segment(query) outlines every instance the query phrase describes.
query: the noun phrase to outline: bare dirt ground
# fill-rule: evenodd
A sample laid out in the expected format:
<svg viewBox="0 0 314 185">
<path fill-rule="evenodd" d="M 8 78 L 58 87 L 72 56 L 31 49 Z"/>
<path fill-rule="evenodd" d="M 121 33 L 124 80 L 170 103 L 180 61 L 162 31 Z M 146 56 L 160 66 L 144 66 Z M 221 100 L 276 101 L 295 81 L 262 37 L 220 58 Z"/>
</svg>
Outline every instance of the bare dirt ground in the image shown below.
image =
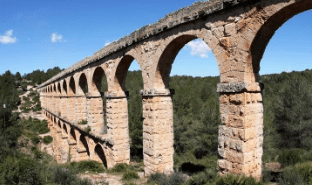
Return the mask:
<svg viewBox="0 0 314 185">
<path fill-rule="evenodd" d="M 17 112 L 21 114 L 18 116 L 22 119 L 28 119 L 29 117 L 34 118 L 36 118 L 40 120 L 44 120 L 45 118 L 42 113 L 41 111 L 33 112 L 32 110 L 27 113 L 23 113 L 20 108 L 25 102 L 24 103 L 23 97 L 27 97 L 30 93 L 29 89 L 33 88 L 33 86 L 29 86 L 27 87 L 28 91 L 25 91 L 27 92 L 19 96 L 20 100 L 21 100 L 21 104 L 19 105 L 17 110 L 13 112 Z"/>
</svg>

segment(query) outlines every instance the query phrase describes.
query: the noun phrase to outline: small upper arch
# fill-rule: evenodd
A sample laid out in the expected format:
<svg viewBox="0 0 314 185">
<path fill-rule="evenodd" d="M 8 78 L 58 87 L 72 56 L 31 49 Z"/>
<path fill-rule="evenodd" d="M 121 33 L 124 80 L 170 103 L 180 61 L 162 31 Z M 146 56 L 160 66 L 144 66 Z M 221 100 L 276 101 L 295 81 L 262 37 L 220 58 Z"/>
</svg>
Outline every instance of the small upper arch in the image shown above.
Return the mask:
<svg viewBox="0 0 314 185">
<path fill-rule="evenodd" d="M 128 54 L 126 55 L 124 55 L 122 59 L 117 63 L 117 65 L 116 69 L 114 73 L 115 74 L 113 80 L 114 78 L 113 85 L 107 90 L 110 91 L 125 91 L 125 82 L 128 71 L 129 68 L 131 64 L 134 60 L 134 57 Z"/>
<path fill-rule="evenodd" d="M 69 79 L 69 83 L 68 88 L 69 86 L 68 91 L 68 95 L 71 96 L 75 96 L 76 94 L 76 90 L 74 77 L 72 75 Z"/>
<path fill-rule="evenodd" d="M 88 83 L 86 74 L 84 72 L 79 75 L 78 86 L 79 87 L 77 91 L 79 91 L 76 93 L 80 94 L 84 94 L 88 93 Z"/>
<path fill-rule="evenodd" d="M 104 75 L 107 81 L 107 77 L 104 69 L 102 66 L 98 66 L 96 67 L 95 67 L 92 73 L 91 83 L 89 91 L 90 92 L 94 94 L 96 94 L 100 95 L 101 91 L 102 81 Z"/>
</svg>

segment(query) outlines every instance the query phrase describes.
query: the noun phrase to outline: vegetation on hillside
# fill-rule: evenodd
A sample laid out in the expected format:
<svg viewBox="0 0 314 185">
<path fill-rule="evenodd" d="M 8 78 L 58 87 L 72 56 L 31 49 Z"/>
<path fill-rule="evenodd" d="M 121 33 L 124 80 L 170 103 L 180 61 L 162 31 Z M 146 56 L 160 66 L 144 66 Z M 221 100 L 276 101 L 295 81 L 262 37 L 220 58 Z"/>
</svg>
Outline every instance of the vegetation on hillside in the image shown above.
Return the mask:
<svg viewBox="0 0 314 185">
<path fill-rule="evenodd" d="M 264 178 L 262 184 L 271 181 L 281 184 L 311 184 L 312 160 L 312 70 L 306 70 L 301 72 L 295 72 L 260 76 L 260 82 L 264 83 L 263 97 L 264 109 L 264 144 L 263 163 L 278 162 L 282 164 L 283 168 L 276 171 L 264 168 Z M 219 95 L 216 91 L 219 77 L 205 77 L 175 76 L 170 78 L 170 87 L 176 91 L 173 96 L 174 124 L 175 171 L 180 171 L 170 176 L 160 174 L 152 175 L 148 183 L 155 184 L 174 184 L 178 183 L 191 184 L 259 184 L 251 179 L 237 176 L 217 177 L 217 165 L 218 127 L 220 123 L 219 102 Z M 47 73 L 38 71 L 22 76 L 18 72 L 14 75 L 8 71 L 0 76 L 0 184 L 91 184 L 86 180 L 77 179 L 76 174 L 87 169 L 104 170 L 92 162 L 61 165 L 56 163 L 51 157 L 39 151 L 36 144 L 41 140 L 38 135 L 49 131 L 46 126 L 47 122 L 34 119 L 18 120 L 18 113 L 11 113 L 20 103 L 18 86 L 42 82 L 46 78 L 51 77 L 61 69 L 54 68 Z M 131 159 L 141 165 L 138 169 L 131 166 L 120 165 L 106 172 L 114 173 L 121 168 L 126 183 L 132 184 L 137 177 L 136 171 L 142 171 L 143 148 L 142 139 L 143 126 L 142 121 L 142 98 L 139 93 L 143 86 L 141 71 L 129 72 L 126 81 L 126 89 L 131 93 L 128 100 L 129 124 L 131 143 Z M 33 91 L 29 96 L 24 99 L 25 103 L 38 100 L 38 95 Z M 101 91 L 107 91 L 106 81 L 103 80 Z M 46 137 L 41 142 L 50 143 L 52 138 Z M 42 80 L 29 82 L 25 81 L 26 76 L 30 81 L 38 78 Z M 28 153 L 20 152 L 23 147 L 28 149 Z M 190 175 L 188 180 L 185 174 Z M 2 105 L 6 103 L 6 109 Z M 24 106 L 29 110 L 29 106 Z"/>
</svg>

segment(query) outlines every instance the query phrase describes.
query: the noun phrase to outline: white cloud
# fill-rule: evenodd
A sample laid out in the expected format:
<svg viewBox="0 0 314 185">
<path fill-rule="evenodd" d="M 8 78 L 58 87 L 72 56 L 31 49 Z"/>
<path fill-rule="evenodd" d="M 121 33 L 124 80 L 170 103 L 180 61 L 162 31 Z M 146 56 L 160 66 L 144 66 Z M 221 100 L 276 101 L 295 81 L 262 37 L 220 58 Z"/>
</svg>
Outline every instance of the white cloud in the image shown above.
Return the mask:
<svg viewBox="0 0 314 185">
<path fill-rule="evenodd" d="M 55 32 L 56 33 L 52 33 L 51 36 L 51 42 L 59 42 L 64 41 L 62 39 L 62 35 Z"/>
<path fill-rule="evenodd" d="M 4 35 L 0 35 L 0 43 L 5 44 L 12 44 L 16 42 L 17 40 L 17 38 L 16 37 L 12 37 L 13 35 L 13 30 L 10 30 L 6 31 Z"/>
<path fill-rule="evenodd" d="M 187 46 L 191 49 L 191 55 L 198 55 L 202 58 L 208 58 L 208 55 L 207 54 L 211 51 L 209 47 L 206 44 L 206 43 L 201 40 L 194 40 L 196 41 L 192 41 L 188 43 L 187 42 Z"/>
<path fill-rule="evenodd" d="M 109 46 L 107 45 L 111 44 L 111 42 L 107 42 L 106 41 L 105 46 Z"/>
</svg>

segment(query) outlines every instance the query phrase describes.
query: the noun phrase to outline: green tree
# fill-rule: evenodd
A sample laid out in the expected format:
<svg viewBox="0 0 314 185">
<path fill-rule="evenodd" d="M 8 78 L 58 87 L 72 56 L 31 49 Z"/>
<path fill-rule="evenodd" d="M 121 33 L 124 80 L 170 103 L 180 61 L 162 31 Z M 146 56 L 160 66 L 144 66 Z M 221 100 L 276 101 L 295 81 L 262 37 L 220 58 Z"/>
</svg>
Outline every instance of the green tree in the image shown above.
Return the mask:
<svg viewBox="0 0 314 185">
<path fill-rule="evenodd" d="M 299 78 L 295 78 L 290 80 L 287 85 L 275 110 L 275 121 L 277 125 L 277 131 L 280 135 L 282 139 L 279 143 L 280 147 L 289 148 L 304 148 L 311 149 L 312 131 L 312 90 L 311 86 Z"/>
</svg>

